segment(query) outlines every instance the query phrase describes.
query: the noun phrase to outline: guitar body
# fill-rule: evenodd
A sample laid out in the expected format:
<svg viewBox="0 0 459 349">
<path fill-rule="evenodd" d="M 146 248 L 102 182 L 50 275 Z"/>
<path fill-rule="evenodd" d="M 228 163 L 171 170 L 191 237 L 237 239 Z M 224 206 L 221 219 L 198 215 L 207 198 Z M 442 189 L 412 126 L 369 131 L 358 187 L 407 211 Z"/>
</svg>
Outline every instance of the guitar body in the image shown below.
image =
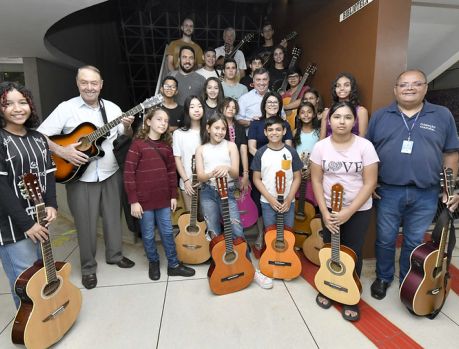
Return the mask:
<svg viewBox="0 0 459 349">
<path fill-rule="evenodd" d="M 29 349 L 40 349 L 47 348 L 60 340 L 63 336 L 72 326 L 76 320 L 80 310 L 82 299 L 80 290 L 69 281 L 71 267 L 69 263 L 61 262 L 55 262 L 57 277 L 60 283 L 57 288 L 48 292 L 46 287 L 47 283 L 45 269 L 41 260 L 36 262 L 33 266 L 24 271 L 18 278 L 15 285 L 16 292 L 21 299 L 21 304 L 14 321 L 12 331 L 12 341 L 16 344 L 23 344 Z"/>
<path fill-rule="evenodd" d="M 64 147 L 81 141 L 83 143 L 77 147 L 78 150 L 84 153 L 89 157 L 89 161 L 87 163 L 80 166 L 76 166 L 53 153 L 52 157 L 56 165 L 57 169 L 55 173 L 56 181 L 60 183 L 70 183 L 80 178 L 83 174 L 92 159 L 104 156 L 104 153 L 100 147 L 105 138 L 101 137 L 94 142 L 91 142 L 85 137 L 96 130 L 98 128 L 89 122 L 85 122 L 76 127 L 71 133 L 63 135 L 57 135 L 49 137 L 51 140 L 59 145 Z"/>
<path fill-rule="evenodd" d="M 175 236 L 175 241 L 178 259 L 187 264 L 202 264 L 210 258 L 209 246 L 209 242 L 206 238 L 205 234 L 206 228 L 206 223 L 198 220 L 195 227 L 190 226 L 191 213 L 184 213 L 178 218 L 179 233 Z"/>
<path fill-rule="evenodd" d="M 311 232 L 311 228 L 310 224 L 316 213 L 314 206 L 310 203 L 304 200 L 304 210 L 300 210 L 299 200 L 295 200 L 295 211 L 293 231 L 295 236 L 295 246 L 301 248 L 302 248 L 304 241 L 310 236 Z"/>
<path fill-rule="evenodd" d="M 277 234 L 276 225 L 267 227 L 265 237 L 266 249 L 260 258 L 259 265 L 260 271 L 265 275 L 271 278 L 282 279 L 294 279 L 300 275 L 302 268 L 300 260 L 294 249 L 295 243 L 295 236 L 288 228 L 284 228 L 284 237 L 283 241 L 278 241 L 276 234 Z"/>
<path fill-rule="evenodd" d="M 253 226 L 257 222 L 258 218 L 258 211 L 257 207 L 255 203 L 251 197 L 251 187 L 249 186 L 246 192 L 240 191 L 240 195 L 236 200 L 240 215 L 241 222 L 244 229 Z"/>
<path fill-rule="evenodd" d="M 320 266 L 319 252 L 324 245 L 322 235 L 322 223 L 320 218 L 313 218 L 310 223 L 311 232 L 311 236 L 307 238 L 304 242 L 302 246 L 303 252 L 306 258 L 315 265 Z"/>
<path fill-rule="evenodd" d="M 227 253 L 226 249 L 224 235 L 223 234 L 214 238 L 211 243 L 210 248 L 213 260 L 209 268 L 208 275 L 210 288 L 212 292 L 218 295 L 222 295 L 236 292 L 245 288 L 253 281 L 255 270 L 251 262 L 247 257 L 247 244 L 244 239 L 238 238 L 233 240 L 233 252 Z"/>
<path fill-rule="evenodd" d="M 293 110 L 289 110 L 285 111 L 286 115 L 286 119 L 289 124 L 293 133 L 294 129 L 295 131 L 295 124 L 297 112 L 297 109 L 291 109 Z M 292 102 L 292 98 L 290 97 L 284 97 L 283 100 L 283 104 L 284 106 L 289 104 Z"/>
<path fill-rule="evenodd" d="M 320 267 L 315 276 L 314 282 L 319 292 L 331 299 L 342 304 L 353 305 L 359 302 L 362 289 L 360 281 L 355 270 L 355 264 L 357 257 L 353 250 L 343 245 L 340 245 L 339 257 L 340 261 L 339 265 L 332 261 L 332 251 L 331 244 L 326 243 L 319 253 Z"/>
<path fill-rule="evenodd" d="M 410 268 L 400 288 L 400 297 L 403 304 L 417 315 L 422 316 L 428 315 L 433 313 L 440 308 L 449 292 L 450 286 L 450 279 L 446 279 L 446 293 L 445 290 L 445 280 L 447 268 L 447 259 L 445 253 L 441 259 L 442 265 L 441 270 L 436 270 L 436 262 L 440 252 L 438 246 L 431 242 L 427 242 L 422 244 L 412 251 L 410 258 Z"/>
<path fill-rule="evenodd" d="M 186 211 L 184 207 L 184 204 L 182 196 L 180 192 L 178 192 L 177 199 L 177 207 L 175 211 L 173 212 L 171 212 L 171 218 L 172 224 L 173 226 L 177 226 L 179 217 L 184 213 L 186 213 Z"/>
</svg>

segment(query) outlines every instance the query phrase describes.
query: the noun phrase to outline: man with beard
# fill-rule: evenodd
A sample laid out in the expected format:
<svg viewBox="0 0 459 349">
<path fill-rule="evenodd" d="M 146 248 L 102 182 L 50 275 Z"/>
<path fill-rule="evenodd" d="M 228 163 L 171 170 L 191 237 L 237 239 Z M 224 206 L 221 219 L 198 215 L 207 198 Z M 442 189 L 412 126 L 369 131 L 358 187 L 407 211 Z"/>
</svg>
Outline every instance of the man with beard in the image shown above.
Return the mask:
<svg viewBox="0 0 459 349">
<path fill-rule="evenodd" d="M 113 142 L 119 134 L 133 135 L 131 125 L 135 117 L 131 116 L 122 118 L 121 123 L 116 127 L 112 128 L 106 138 L 101 145 L 101 149 L 105 152 L 105 156 L 92 160 L 81 177 L 77 180 L 66 185 L 68 203 L 77 231 L 80 255 L 82 283 L 85 288 L 90 289 L 96 287 L 97 283 L 96 271 L 97 267 L 96 257 L 97 243 L 97 222 L 99 215 L 102 217 L 105 246 L 105 259 L 107 264 L 115 264 L 121 268 L 132 268 L 135 263 L 122 255 L 122 236 L 120 219 L 121 205 L 122 175 L 120 171 L 113 152 Z M 121 110 L 115 103 L 99 98 L 103 83 L 100 72 L 95 66 L 85 66 L 78 69 L 76 80 L 80 95 L 62 103 L 49 115 L 37 130 L 47 136 L 70 133 L 78 126 L 86 121 L 100 127 L 123 114 Z M 49 148 L 52 152 L 76 166 L 80 166 L 87 163 L 89 159 L 87 155 L 78 149 L 80 142 L 61 146 L 48 139 Z"/>
<path fill-rule="evenodd" d="M 189 18 L 184 19 L 180 28 L 182 32 L 182 38 L 172 41 L 167 48 L 166 53 L 167 59 L 167 63 L 168 71 L 172 71 L 177 69 L 178 67 L 179 51 L 182 46 L 189 46 L 193 48 L 195 53 L 196 61 L 199 68 L 204 64 L 203 57 L 203 53 L 201 47 L 190 39 L 194 31 L 194 22 Z"/>
<path fill-rule="evenodd" d="M 194 49 L 190 46 L 181 46 L 179 53 L 179 69 L 170 73 L 169 75 L 176 78 L 178 82 L 178 93 L 176 97 L 176 100 L 178 104 L 183 106 L 186 98 L 190 95 L 201 95 L 202 93 L 205 82 L 206 81 L 204 77 L 193 70 L 195 61 L 195 53 Z"/>
</svg>

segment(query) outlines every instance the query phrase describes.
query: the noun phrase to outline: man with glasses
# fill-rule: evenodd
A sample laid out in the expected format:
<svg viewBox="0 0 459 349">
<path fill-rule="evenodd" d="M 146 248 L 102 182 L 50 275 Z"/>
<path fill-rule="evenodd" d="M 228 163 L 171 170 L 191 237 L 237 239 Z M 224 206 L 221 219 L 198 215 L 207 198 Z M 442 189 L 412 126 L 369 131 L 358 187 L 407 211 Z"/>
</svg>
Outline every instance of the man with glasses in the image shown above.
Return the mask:
<svg viewBox="0 0 459 349">
<path fill-rule="evenodd" d="M 394 278 L 396 242 L 400 225 L 403 224 L 403 243 L 401 248 L 399 281 L 402 282 L 409 269 L 411 251 L 422 242 L 426 231 L 433 219 L 436 212 L 440 187 L 440 174 L 443 167 L 452 168 L 455 177 L 457 172 L 459 143 L 454 118 L 447 108 L 429 103 L 424 99 L 428 88 L 425 74 L 419 70 L 407 70 L 398 76 L 394 89 L 396 102 L 375 112 L 370 120 L 367 137 L 374 145 L 380 159 L 378 180 L 379 186 L 375 193 L 377 214 L 376 261 L 376 278 L 371 287 L 371 296 L 377 299 L 383 299 L 390 284 Z"/>
<path fill-rule="evenodd" d="M 175 97 L 178 92 L 178 80 L 171 76 L 166 76 L 163 80 L 161 85 L 160 92 L 163 97 L 163 102 L 162 104 L 168 113 L 169 117 L 169 131 L 172 132 L 178 128 L 182 126 L 183 118 L 184 108 L 175 101 Z"/>
</svg>

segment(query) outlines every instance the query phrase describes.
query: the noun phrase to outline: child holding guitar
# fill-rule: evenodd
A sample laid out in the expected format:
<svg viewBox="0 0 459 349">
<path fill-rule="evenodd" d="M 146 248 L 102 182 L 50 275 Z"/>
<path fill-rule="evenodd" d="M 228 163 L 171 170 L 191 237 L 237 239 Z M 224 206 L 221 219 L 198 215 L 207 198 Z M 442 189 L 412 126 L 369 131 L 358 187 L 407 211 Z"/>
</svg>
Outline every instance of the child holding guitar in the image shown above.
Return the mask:
<svg viewBox="0 0 459 349">
<path fill-rule="evenodd" d="M 146 254 L 149 261 L 149 278 L 157 281 L 160 277 L 159 258 L 154 237 L 155 221 L 158 227 L 168 262 L 168 276 L 193 276 L 196 272 L 191 268 L 184 266 L 177 258 L 171 219 L 171 210 L 175 211 L 177 202 L 176 198 L 177 194 L 176 187 L 177 180 L 175 163 L 170 144 L 171 137 L 168 130 L 169 116 L 163 108 L 157 108 L 149 110 L 145 117 L 143 126 L 138 133 L 132 143 L 126 158 L 124 172 L 124 183 L 131 209 L 131 215 L 140 219 L 142 238 Z"/>
<path fill-rule="evenodd" d="M 354 251 L 357 256 L 356 273 L 360 275 L 362 264 L 361 250 L 363 245 L 370 218 L 370 210 L 372 206 L 372 200 L 371 195 L 376 186 L 378 165 L 379 159 L 372 144 L 365 139 L 353 134 L 352 130 L 357 118 L 355 107 L 349 102 L 343 101 L 335 104 L 330 108 L 329 116 L 326 121 L 332 129 L 332 135 L 316 143 L 311 155 L 311 177 L 314 193 L 324 222 L 323 238 L 326 243 L 331 242 L 331 235 L 340 233 L 340 242 Z M 342 204 L 342 209 L 338 212 L 331 212 L 331 187 L 338 182 L 344 189 L 344 198 Z M 359 320 L 360 316 L 358 305 L 343 305 L 342 315 L 346 320 L 353 321 Z M 320 292 L 316 298 L 317 305 L 327 310 L 332 304 L 332 300 Z"/>
<path fill-rule="evenodd" d="M 0 203 L 0 258 L 9 281 L 16 307 L 19 307 L 19 299 L 15 293 L 14 287 L 17 277 L 40 257 L 38 242 L 42 242 L 48 239 L 48 229 L 35 222 L 34 218 L 36 214 L 34 203 L 23 198 L 18 185 L 24 172 L 36 174 L 42 190 L 48 224 L 57 217 L 57 207 L 55 181 L 54 173 L 55 169 L 45 137 L 32 129 L 38 126 L 39 120 L 30 91 L 18 84 L 10 82 L 1 82 L 0 87 L 0 190 L 2 196 Z"/>
</svg>

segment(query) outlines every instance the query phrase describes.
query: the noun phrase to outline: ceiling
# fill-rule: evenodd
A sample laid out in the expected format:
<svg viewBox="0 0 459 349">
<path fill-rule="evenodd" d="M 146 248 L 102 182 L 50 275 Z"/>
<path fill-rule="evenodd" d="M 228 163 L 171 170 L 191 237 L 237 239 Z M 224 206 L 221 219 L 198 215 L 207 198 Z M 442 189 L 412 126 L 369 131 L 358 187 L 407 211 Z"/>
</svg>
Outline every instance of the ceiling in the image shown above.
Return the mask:
<svg viewBox="0 0 459 349">
<path fill-rule="evenodd" d="M 12 62 L 11 58 L 20 57 L 36 57 L 52 61 L 59 61 L 47 48 L 44 38 L 47 31 L 51 26 L 64 17 L 79 10 L 106 1 L 102 0 L 24 0 L 18 1 L 0 0 L 0 32 L 3 33 L 0 48 L 0 63 Z M 459 0 L 412 0 L 412 6 L 408 52 L 408 66 L 420 68 L 426 72 L 430 81 L 447 69 L 459 60 Z"/>
</svg>

